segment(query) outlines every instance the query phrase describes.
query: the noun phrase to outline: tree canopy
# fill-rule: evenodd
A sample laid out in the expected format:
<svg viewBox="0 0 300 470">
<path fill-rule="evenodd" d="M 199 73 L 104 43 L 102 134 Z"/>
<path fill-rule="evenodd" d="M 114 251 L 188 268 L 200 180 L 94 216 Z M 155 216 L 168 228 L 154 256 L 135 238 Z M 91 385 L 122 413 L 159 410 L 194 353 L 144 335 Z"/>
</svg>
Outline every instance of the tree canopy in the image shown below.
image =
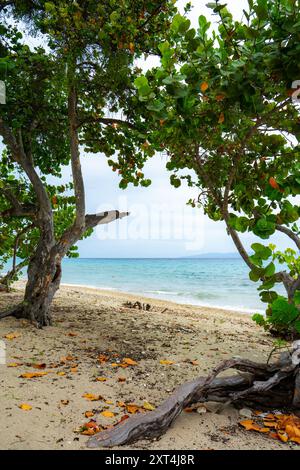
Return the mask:
<svg viewBox="0 0 300 470">
<path fill-rule="evenodd" d="M 275 324 L 275 328 L 300 332 L 299 309 L 300 274 L 299 267 L 300 232 L 297 224 L 300 214 L 299 198 L 300 190 L 300 161 L 299 142 L 300 132 L 299 107 L 292 98 L 292 84 L 300 74 L 299 54 L 300 18 L 298 1 L 290 0 L 279 2 L 260 0 L 249 2 L 249 10 L 244 12 L 244 22 L 235 21 L 225 5 L 217 1 L 209 4 L 218 18 L 218 31 L 213 30 L 205 17 L 200 15 L 198 29 L 191 28 L 190 21 L 184 16 L 177 14 L 172 21 L 170 38 L 159 45 L 162 57 L 160 66 L 137 78 L 135 84 L 139 93 L 140 107 L 149 126 L 148 144 L 157 151 L 165 150 L 170 158 L 166 166 L 171 172 L 171 184 L 178 188 L 185 179 L 189 185 L 199 188 L 199 200 L 189 202 L 194 206 L 200 205 L 212 220 L 223 220 L 240 254 L 251 270 L 250 277 L 253 281 L 262 281 L 260 297 L 269 304 L 267 324 L 261 316 L 255 318 L 268 327 Z M 277 231 L 284 233 L 295 245 L 296 251 L 290 250 L 280 255 L 273 246 L 267 247 L 259 243 L 253 245 L 253 256 L 248 254 L 238 233 L 251 232 L 265 241 Z M 287 292 L 287 299 L 281 298 L 273 289 L 275 282 L 283 282 Z M 275 261 L 283 262 L 284 268 L 278 271 Z M 276 313 L 280 302 L 280 316 Z"/>
</svg>

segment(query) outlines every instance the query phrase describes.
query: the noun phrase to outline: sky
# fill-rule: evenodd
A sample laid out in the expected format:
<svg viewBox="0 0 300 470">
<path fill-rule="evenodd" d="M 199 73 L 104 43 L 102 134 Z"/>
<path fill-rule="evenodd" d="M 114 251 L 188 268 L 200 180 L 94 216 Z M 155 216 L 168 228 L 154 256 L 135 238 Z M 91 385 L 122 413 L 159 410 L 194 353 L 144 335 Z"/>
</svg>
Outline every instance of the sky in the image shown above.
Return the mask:
<svg viewBox="0 0 300 470">
<path fill-rule="evenodd" d="M 78 243 L 80 257 L 112 258 L 165 257 L 180 257 L 211 253 L 236 253 L 236 248 L 226 232 L 224 224 L 210 221 L 199 208 L 193 209 L 186 204 L 189 199 L 197 196 L 195 190 L 186 186 L 175 189 L 169 183 L 170 173 L 165 169 L 166 159 L 163 155 L 156 155 L 145 165 L 144 174 L 153 181 L 149 188 L 131 187 L 124 191 L 118 188 L 119 178 L 108 166 L 103 155 L 82 155 L 82 165 L 86 191 L 86 204 L 88 213 L 92 213 L 115 209 L 131 212 L 129 216 L 106 226 L 99 226 L 91 237 Z M 198 16 L 202 14 L 215 21 L 206 5 L 207 0 L 192 0 L 194 7 L 189 17 L 193 26 L 197 27 Z M 247 9 L 248 0 L 227 0 L 228 7 L 237 19 L 242 19 L 243 9 Z M 248 234 L 240 236 L 248 249 L 255 240 L 254 236 Z M 285 248 L 284 237 L 278 235 L 269 240 L 281 247 Z M 63 181 L 69 181 L 71 177 L 70 167 L 63 168 Z M 179 0 L 178 7 L 183 10 L 185 0 Z"/>
</svg>

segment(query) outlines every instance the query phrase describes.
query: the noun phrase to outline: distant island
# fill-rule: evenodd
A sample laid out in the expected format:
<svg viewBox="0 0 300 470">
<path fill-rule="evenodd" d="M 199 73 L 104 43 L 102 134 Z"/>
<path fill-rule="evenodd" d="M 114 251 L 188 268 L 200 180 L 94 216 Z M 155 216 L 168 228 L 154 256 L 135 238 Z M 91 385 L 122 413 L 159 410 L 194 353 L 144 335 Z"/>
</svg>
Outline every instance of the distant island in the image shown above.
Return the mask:
<svg viewBox="0 0 300 470">
<path fill-rule="evenodd" d="M 198 254 L 190 256 L 185 256 L 182 258 L 191 259 L 236 259 L 240 259 L 240 255 L 238 253 L 232 252 L 234 253 L 210 253 Z"/>
</svg>

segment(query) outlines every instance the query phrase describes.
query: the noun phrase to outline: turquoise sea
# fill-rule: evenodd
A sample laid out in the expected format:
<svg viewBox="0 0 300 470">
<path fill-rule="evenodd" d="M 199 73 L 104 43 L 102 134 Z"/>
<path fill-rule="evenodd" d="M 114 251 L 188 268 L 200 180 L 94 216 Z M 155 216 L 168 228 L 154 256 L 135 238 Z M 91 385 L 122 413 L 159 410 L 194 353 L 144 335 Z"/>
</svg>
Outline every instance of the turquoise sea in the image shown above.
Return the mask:
<svg viewBox="0 0 300 470">
<path fill-rule="evenodd" d="M 260 300 L 257 289 L 258 285 L 250 281 L 248 275 L 248 269 L 241 259 L 121 259 L 80 259 L 66 259 L 63 263 L 63 283 L 87 286 L 139 294 L 149 297 L 164 299 L 180 303 L 219 307 L 244 311 L 251 313 L 264 311 L 264 305 Z"/>
</svg>

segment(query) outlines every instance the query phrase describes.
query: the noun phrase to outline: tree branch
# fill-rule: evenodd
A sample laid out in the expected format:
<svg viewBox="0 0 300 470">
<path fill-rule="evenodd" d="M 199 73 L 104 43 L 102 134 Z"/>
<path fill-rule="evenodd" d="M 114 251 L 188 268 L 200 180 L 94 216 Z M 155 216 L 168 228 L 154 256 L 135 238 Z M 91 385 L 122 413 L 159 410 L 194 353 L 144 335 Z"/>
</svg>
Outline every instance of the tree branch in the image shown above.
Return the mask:
<svg viewBox="0 0 300 470">
<path fill-rule="evenodd" d="M 77 91 L 73 83 L 69 91 L 68 104 L 68 110 L 70 130 L 70 140 L 71 162 L 73 179 L 75 196 L 76 212 L 75 222 L 72 229 L 80 232 L 84 229 L 85 221 L 85 191 L 80 159 L 78 132 L 77 111 Z"/>
<path fill-rule="evenodd" d="M 98 225 L 107 224 L 114 221 L 118 219 L 121 219 L 129 215 L 129 212 L 119 212 L 118 210 L 115 210 L 111 211 L 106 211 L 102 213 L 86 215 L 85 220 L 86 225 L 86 229 L 91 228 L 93 228 Z"/>
<path fill-rule="evenodd" d="M 276 230 L 277 230 L 285 234 L 291 239 L 294 241 L 299 250 L 300 250 L 300 239 L 297 235 L 296 233 L 295 233 L 290 229 L 289 228 L 282 225 L 276 224 Z"/>
</svg>

